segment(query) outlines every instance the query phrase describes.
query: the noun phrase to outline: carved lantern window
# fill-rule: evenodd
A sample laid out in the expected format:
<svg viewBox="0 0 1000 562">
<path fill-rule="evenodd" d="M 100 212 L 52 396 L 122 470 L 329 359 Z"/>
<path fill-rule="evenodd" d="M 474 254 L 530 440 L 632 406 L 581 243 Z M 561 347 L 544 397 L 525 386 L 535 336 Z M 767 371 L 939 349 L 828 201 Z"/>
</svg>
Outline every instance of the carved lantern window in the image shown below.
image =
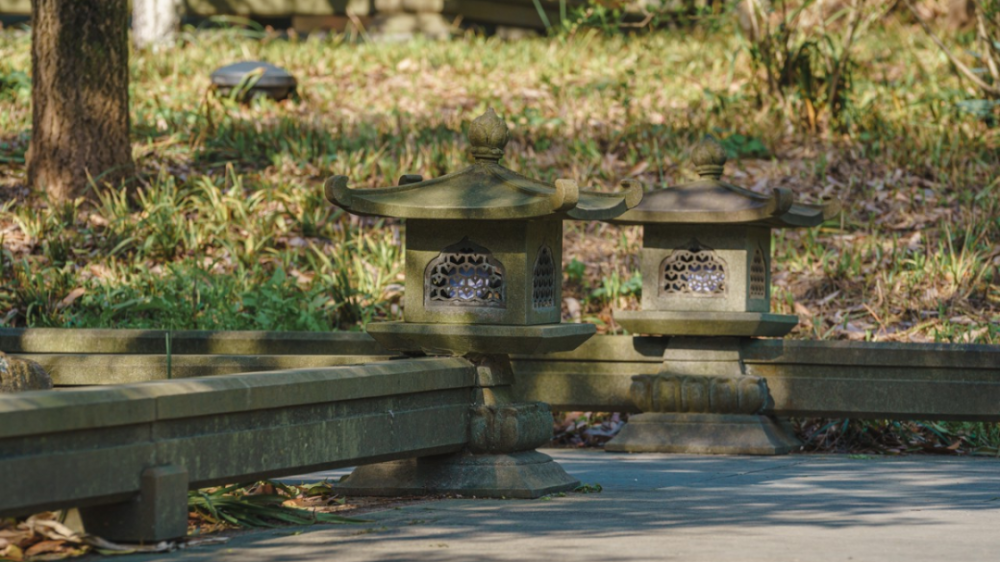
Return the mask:
<svg viewBox="0 0 1000 562">
<path fill-rule="evenodd" d="M 767 266 L 763 253 L 759 247 L 756 248 L 750 265 L 749 284 L 749 297 L 753 299 L 767 299 Z"/>
<path fill-rule="evenodd" d="M 726 294 L 726 264 L 712 249 L 703 246 L 696 241 L 692 241 L 687 248 L 674 250 L 661 264 L 661 292 L 667 295 L 721 297 Z"/>
<path fill-rule="evenodd" d="M 425 306 L 461 306 L 503 308 L 505 304 L 505 272 L 502 264 L 494 258 L 489 250 L 465 238 L 458 243 L 445 248 L 439 255 L 428 263 L 425 276 Z"/>
<path fill-rule="evenodd" d="M 533 280 L 532 301 L 534 310 L 548 309 L 555 306 L 556 278 L 556 270 L 551 249 L 547 246 L 542 246 L 538 253 L 533 270 Z"/>
</svg>

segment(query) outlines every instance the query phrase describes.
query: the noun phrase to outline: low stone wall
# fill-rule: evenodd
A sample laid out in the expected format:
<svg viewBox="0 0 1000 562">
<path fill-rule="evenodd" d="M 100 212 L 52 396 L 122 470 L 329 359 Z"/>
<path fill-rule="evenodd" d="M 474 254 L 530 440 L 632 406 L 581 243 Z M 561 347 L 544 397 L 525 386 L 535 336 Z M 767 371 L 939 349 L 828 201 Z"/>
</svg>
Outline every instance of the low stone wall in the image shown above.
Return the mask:
<svg viewBox="0 0 1000 562">
<path fill-rule="evenodd" d="M 188 488 L 457 451 L 467 444 L 476 368 L 458 357 L 384 362 L 361 366 L 259 373 L 55 391 L 38 391 L 0 396 L 0 498 L 0 517 L 68 507 L 113 506 L 83 511 L 88 529 L 101 529 L 105 536 L 122 540 L 161 540 L 186 532 L 186 496 Z M 145 528 L 136 529 L 125 523 L 146 518 Z"/>
<path fill-rule="evenodd" d="M 746 375 L 764 378 L 772 401 L 763 413 L 780 416 L 814 416 L 868 418 L 1000 421 L 1000 346 L 960 344 L 929 344 L 749 339 L 742 342 L 739 352 Z M 596 336 L 573 352 L 531 357 L 515 357 L 513 363 L 517 379 L 515 389 L 521 399 L 549 402 L 553 410 L 639 412 L 629 394 L 634 375 L 654 375 L 670 365 L 662 360 L 670 338 L 618 336 Z M 705 352 L 702 361 L 711 362 L 711 357 Z"/>
<path fill-rule="evenodd" d="M 765 378 L 772 401 L 767 410 L 768 414 L 887 418 L 954 419 L 1000 421 L 1000 346 L 957 344 L 927 344 L 747 339 L 739 347 L 745 374 Z M 227 375 L 256 370 L 307 368 L 383 361 L 393 355 L 363 333 L 186 332 L 170 333 L 171 356 L 167 357 L 168 332 L 126 330 L 0 329 L 0 350 L 36 361 L 49 371 L 56 385 L 98 385 L 195 376 Z M 513 357 L 518 400 L 548 402 L 554 410 L 639 412 L 630 395 L 633 375 L 655 375 L 664 369 L 664 356 L 670 337 L 595 336 L 573 352 Z M 693 358 L 707 360 L 703 352 Z"/>
<path fill-rule="evenodd" d="M 75 386 L 119 384 L 274 370 L 355 365 L 386 360 L 395 355 L 380 346 L 365 333 L 323 333 L 229 332 L 141 330 L 0 329 L 0 350 L 37 362 L 47 371 L 57 386 Z"/>
</svg>

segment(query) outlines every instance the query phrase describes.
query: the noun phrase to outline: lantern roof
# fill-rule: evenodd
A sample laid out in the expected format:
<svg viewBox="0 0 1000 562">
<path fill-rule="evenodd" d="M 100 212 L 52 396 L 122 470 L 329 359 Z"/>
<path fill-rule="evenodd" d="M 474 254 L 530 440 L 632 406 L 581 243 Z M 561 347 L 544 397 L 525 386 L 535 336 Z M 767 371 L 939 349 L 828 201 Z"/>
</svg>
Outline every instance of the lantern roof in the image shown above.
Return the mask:
<svg viewBox="0 0 1000 562">
<path fill-rule="evenodd" d="M 712 136 L 707 136 L 693 151 L 692 160 L 701 178 L 696 181 L 647 193 L 640 204 L 612 221 L 621 224 L 735 224 L 763 226 L 774 228 L 814 227 L 840 212 L 840 202 L 832 198 L 819 206 L 797 202 L 791 190 L 776 187 L 769 195 L 760 194 L 720 180 L 727 160 L 726 150 Z"/>
<path fill-rule="evenodd" d="M 551 184 L 525 177 L 499 164 L 509 137 L 508 125 L 490 108 L 486 113 L 472 122 L 469 133 L 473 164 L 465 169 L 437 178 L 425 180 L 419 175 L 404 175 L 395 187 L 368 189 L 348 189 L 346 176 L 333 176 L 325 184 L 326 197 L 334 204 L 352 213 L 365 215 L 420 219 L 454 219 L 528 220 L 551 217 L 585 220 L 607 220 L 618 216 L 638 204 L 642 197 L 641 184 L 629 181 L 622 182 L 622 191 L 608 193 L 580 189 L 573 180 L 561 179 Z"/>
</svg>

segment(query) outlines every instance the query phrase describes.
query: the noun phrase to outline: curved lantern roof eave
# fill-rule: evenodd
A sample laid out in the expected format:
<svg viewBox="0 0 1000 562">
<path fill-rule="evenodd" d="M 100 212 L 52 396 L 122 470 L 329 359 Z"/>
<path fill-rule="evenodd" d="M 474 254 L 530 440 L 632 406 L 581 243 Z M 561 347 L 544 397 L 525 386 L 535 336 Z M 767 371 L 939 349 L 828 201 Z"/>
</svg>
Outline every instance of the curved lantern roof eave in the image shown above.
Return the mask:
<svg viewBox="0 0 1000 562">
<path fill-rule="evenodd" d="M 499 164 L 509 135 L 505 123 L 490 110 L 473 122 L 469 135 L 475 162 L 462 170 L 436 178 L 425 180 L 419 176 L 403 176 L 398 186 L 372 189 L 351 189 L 345 176 L 334 176 L 325 183 L 325 194 L 330 202 L 352 213 L 365 215 L 417 219 L 470 220 L 517 220 L 552 219 L 607 220 L 617 216 L 638 204 L 642 197 L 642 186 L 635 182 L 622 182 L 623 191 L 608 193 L 580 189 L 575 181 L 562 179 L 550 184 L 525 177 Z"/>
<path fill-rule="evenodd" d="M 725 224 L 755 226 L 765 226 L 771 228 L 800 228 L 817 226 L 839 213 L 840 208 L 838 200 L 829 200 L 820 205 L 813 205 L 797 202 L 789 189 L 775 188 L 769 196 L 721 181 L 721 175 L 726 159 L 725 150 L 712 137 L 707 137 L 695 150 L 692 158 L 702 178 L 679 186 L 673 186 L 647 193 L 638 205 L 609 222 L 628 225 L 661 224 Z"/>
</svg>

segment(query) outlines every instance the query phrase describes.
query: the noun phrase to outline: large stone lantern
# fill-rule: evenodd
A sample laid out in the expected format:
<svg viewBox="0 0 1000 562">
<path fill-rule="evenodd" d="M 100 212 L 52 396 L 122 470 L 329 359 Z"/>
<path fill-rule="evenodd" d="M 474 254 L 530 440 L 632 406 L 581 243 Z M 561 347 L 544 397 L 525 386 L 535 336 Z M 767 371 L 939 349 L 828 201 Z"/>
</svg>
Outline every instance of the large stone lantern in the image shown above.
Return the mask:
<svg viewBox="0 0 1000 562">
<path fill-rule="evenodd" d="M 789 451 L 797 441 L 772 419 L 758 414 L 767 408 L 769 397 L 765 380 L 744 375 L 740 354 L 741 346 L 752 337 L 787 335 L 799 321 L 796 316 L 770 313 L 771 231 L 777 228 L 815 227 L 840 212 L 836 200 L 819 205 L 801 204 L 788 189 L 775 189 L 767 196 L 726 183 L 721 178 L 727 158 L 724 148 L 709 136 L 693 150 L 692 159 L 701 179 L 648 193 L 640 204 L 611 222 L 643 226 L 641 311 L 615 310 L 615 321 L 633 333 L 668 336 L 662 373 L 633 377 L 632 400 L 645 413 L 632 417 L 622 433 L 607 445 L 608 451 L 776 454 Z"/>
<path fill-rule="evenodd" d="M 562 220 L 609 220 L 641 201 L 641 186 L 630 183 L 619 193 L 584 192 L 571 180 L 558 180 L 552 185 L 524 177 L 499 164 L 509 137 L 506 123 L 491 110 L 473 122 L 469 134 L 474 162 L 466 169 L 434 179 L 405 175 L 396 187 L 373 189 L 348 189 L 346 177 L 336 176 L 326 182 L 326 195 L 332 203 L 352 213 L 406 219 L 404 321 L 368 324 L 367 332 L 385 347 L 402 352 L 464 356 L 478 367 L 477 389 L 472 399 L 470 444 L 463 454 L 370 465 L 359 469 L 338 486 L 344 493 L 389 495 L 446 492 L 499 497 L 533 497 L 573 488 L 577 483 L 547 456 L 532 450 L 551 438 L 552 420 L 547 403 L 513 403 L 510 390 L 513 378 L 508 355 L 573 350 L 596 332 L 590 324 L 561 324 Z"/>
</svg>

